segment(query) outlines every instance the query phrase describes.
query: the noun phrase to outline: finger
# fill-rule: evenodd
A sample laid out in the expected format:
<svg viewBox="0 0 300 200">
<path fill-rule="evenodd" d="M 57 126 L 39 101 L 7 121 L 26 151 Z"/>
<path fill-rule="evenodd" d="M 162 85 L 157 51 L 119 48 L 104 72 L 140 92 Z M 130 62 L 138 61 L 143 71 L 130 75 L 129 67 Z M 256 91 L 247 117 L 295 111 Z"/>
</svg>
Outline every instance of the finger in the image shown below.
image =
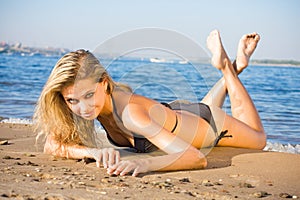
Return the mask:
<svg viewBox="0 0 300 200">
<path fill-rule="evenodd" d="M 134 166 L 130 164 L 124 168 L 120 174 L 122 176 L 126 175 L 127 174 L 133 170 L 134 168 Z"/>
<path fill-rule="evenodd" d="M 119 175 L 128 167 L 129 163 L 127 162 L 120 162 L 122 163 L 118 164 L 118 166 L 113 173 L 113 174 L 118 175 Z"/>
<path fill-rule="evenodd" d="M 102 157 L 103 167 L 106 168 L 108 167 L 108 152 L 107 151 L 103 151 L 102 153 Z"/>
<path fill-rule="evenodd" d="M 116 157 L 115 155 L 116 161 L 115 163 L 119 163 L 121 161 L 120 156 L 120 152 L 118 151 L 116 151 Z"/>
<path fill-rule="evenodd" d="M 98 160 L 96 160 L 96 165 L 99 169 L 101 165 L 101 162 Z"/>
<path fill-rule="evenodd" d="M 112 149 L 111 153 L 109 155 L 109 162 L 108 164 L 110 168 L 111 166 L 120 162 L 120 152 L 113 149 Z"/>
<path fill-rule="evenodd" d="M 141 172 L 139 172 L 139 168 L 135 168 L 135 169 L 132 174 L 132 176 L 137 177 L 135 176 L 139 176 L 137 175 Z"/>
<path fill-rule="evenodd" d="M 113 174 L 118 175 L 120 175 L 121 171 L 122 172 L 124 168 L 124 166 L 119 166 L 113 173 Z"/>
<path fill-rule="evenodd" d="M 95 154 L 96 165 L 99 169 L 101 165 L 102 154 L 100 153 L 97 158 Z"/>
<path fill-rule="evenodd" d="M 107 169 L 107 173 L 111 175 L 115 172 L 118 167 L 119 167 L 120 163 L 113 165 L 108 168 Z"/>
<path fill-rule="evenodd" d="M 115 164 L 116 162 L 116 152 L 118 152 L 113 149 L 110 149 L 109 152 L 109 156 L 108 154 L 109 158 L 108 157 L 109 161 L 108 159 L 108 165 L 109 167 Z"/>
<path fill-rule="evenodd" d="M 107 174 L 112 175 L 113 173 L 113 169 L 109 168 L 107 168 Z"/>
</svg>

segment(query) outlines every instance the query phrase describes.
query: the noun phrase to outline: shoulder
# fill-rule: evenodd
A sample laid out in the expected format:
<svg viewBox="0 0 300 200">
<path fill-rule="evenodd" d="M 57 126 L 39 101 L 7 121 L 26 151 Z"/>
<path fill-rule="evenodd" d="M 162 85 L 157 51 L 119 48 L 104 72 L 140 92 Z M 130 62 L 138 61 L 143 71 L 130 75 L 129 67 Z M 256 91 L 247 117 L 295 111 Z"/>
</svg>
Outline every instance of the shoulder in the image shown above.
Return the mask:
<svg viewBox="0 0 300 200">
<path fill-rule="evenodd" d="M 148 110 L 146 106 L 145 105 L 133 102 L 129 102 L 124 108 L 122 115 L 123 120 L 126 119 L 124 120 L 128 119 L 137 120 L 145 118 L 147 115 L 148 117 Z"/>
<path fill-rule="evenodd" d="M 119 109 L 123 110 L 125 107 L 129 107 L 135 109 L 133 110 L 150 107 L 156 104 L 160 104 L 160 103 L 154 100 L 144 96 L 137 94 L 128 92 L 120 89 L 115 89 L 112 95 L 112 98 L 114 102 L 117 107 L 123 107 Z"/>
<path fill-rule="evenodd" d="M 156 122 L 155 124 L 156 119 L 153 118 L 150 113 L 149 108 L 143 105 L 134 103 L 129 103 L 124 109 L 122 116 L 123 123 L 124 127 L 125 127 L 132 132 L 137 133 L 135 134 L 141 135 L 147 138 L 149 138 L 153 136 L 153 131 L 155 133 L 158 132 L 153 130 L 162 129 L 160 125 L 158 128 Z"/>
</svg>

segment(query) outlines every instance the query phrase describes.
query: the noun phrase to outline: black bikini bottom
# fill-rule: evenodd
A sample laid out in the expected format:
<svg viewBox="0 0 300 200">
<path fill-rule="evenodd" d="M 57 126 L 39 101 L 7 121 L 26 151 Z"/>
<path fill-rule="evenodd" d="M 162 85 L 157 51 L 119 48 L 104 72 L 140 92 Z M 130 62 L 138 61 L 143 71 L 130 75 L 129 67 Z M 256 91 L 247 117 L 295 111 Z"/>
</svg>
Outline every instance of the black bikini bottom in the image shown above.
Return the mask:
<svg viewBox="0 0 300 200">
<path fill-rule="evenodd" d="M 182 110 L 187 111 L 196 115 L 202 118 L 210 124 L 216 135 L 216 138 L 212 146 L 216 146 L 220 140 L 224 137 L 232 137 L 231 135 L 225 136 L 226 135 L 228 131 L 226 130 L 218 134 L 217 128 L 214 120 L 209 106 L 203 103 L 179 103 L 176 101 L 169 103 L 161 103 L 164 105 L 169 108 L 173 110 Z M 134 136 L 134 146 L 133 148 L 139 153 L 146 153 L 154 151 L 158 149 L 155 145 L 150 142 L 147 138 L 142 137 Z M 174 132 L 177 126 L 178 122 L 177 115 L 176 116 L 176 122 L 171 132 Z"/>
</svg>

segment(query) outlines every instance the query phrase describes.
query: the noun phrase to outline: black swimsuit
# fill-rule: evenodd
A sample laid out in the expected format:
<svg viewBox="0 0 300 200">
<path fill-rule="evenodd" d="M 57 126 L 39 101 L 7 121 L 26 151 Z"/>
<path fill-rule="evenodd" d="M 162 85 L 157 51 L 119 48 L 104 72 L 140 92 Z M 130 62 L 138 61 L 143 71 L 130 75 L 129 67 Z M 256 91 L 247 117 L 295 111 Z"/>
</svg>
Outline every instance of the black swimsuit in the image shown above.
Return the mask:
<svg viewBox="0 0 300 200">
<path fill-rule="evenodd" d="M 173 110 L 183 110 L 195 114 L 199 116 L 208 122 L 216 134 L 216 138 L 214 143 L 213 146 L 216 146 L 221 138 L 226 137 L 232 137 L 230 136 L 224 136 L 227 132 L 227 130 L 220 133 L 220 135 L 217 134 L 217 129 L 210 109 L 208 105 L 201 103 L 178 103 L 174 102 L 174 103 L 167 104 L 169 103 L 161 103 L 165 106 Z M 138 153 L 147 153 L 152 152 L 159 149 L 155 145 L 151 143 L 148 139 L 142 136 L 135 133 L 131 133 L 133 134 L 134 144 L 132 147 Z M 102 125 L 105 130 L 106 131 L 108 140 L 114 145 L 119 147 L 123 147 L 123 146 L 114 141 L 109 134 L 109 133 L 106 129 L 102 123 Z M 114 108 L 113 112 L 120 122 L 122 122 L 122 118 L 118 115 L 113 97 L 112 96 L 113 108 Z M 176 114 L 176 121 L 174 126 L 171 132 L 173 133 L 176 129 L 178 123 L 178 119 Z"/>
</svg>

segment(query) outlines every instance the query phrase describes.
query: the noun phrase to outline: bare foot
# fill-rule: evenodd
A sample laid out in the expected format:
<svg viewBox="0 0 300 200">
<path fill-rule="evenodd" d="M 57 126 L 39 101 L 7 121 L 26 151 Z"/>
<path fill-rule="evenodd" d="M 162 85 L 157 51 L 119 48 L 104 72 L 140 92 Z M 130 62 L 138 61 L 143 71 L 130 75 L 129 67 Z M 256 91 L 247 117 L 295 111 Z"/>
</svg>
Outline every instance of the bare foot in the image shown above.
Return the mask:
<svg viewBox="0 0 300 200">
<path fill-rule="evenodd" d="M 226 66 L 226 62 L 229 60 L 225 51 L 222 44 L 219 32 L 217 30 L 213 30 L 209 35 L 207 39 L 207 46 L 210 51 L 211 51 L 212 55 L 211 64 L 218 69 L 221 70 Z"/>
<path fill-rule="evenodd" d="M 260 36 L 256 33 L 253 33 L 249 34 L 243 35 L 239 42 L 236 60 L 237 73 L 241 73 L 248 65 L 250 57 L 253 53 L 260 39 Z"/>
</svg>

